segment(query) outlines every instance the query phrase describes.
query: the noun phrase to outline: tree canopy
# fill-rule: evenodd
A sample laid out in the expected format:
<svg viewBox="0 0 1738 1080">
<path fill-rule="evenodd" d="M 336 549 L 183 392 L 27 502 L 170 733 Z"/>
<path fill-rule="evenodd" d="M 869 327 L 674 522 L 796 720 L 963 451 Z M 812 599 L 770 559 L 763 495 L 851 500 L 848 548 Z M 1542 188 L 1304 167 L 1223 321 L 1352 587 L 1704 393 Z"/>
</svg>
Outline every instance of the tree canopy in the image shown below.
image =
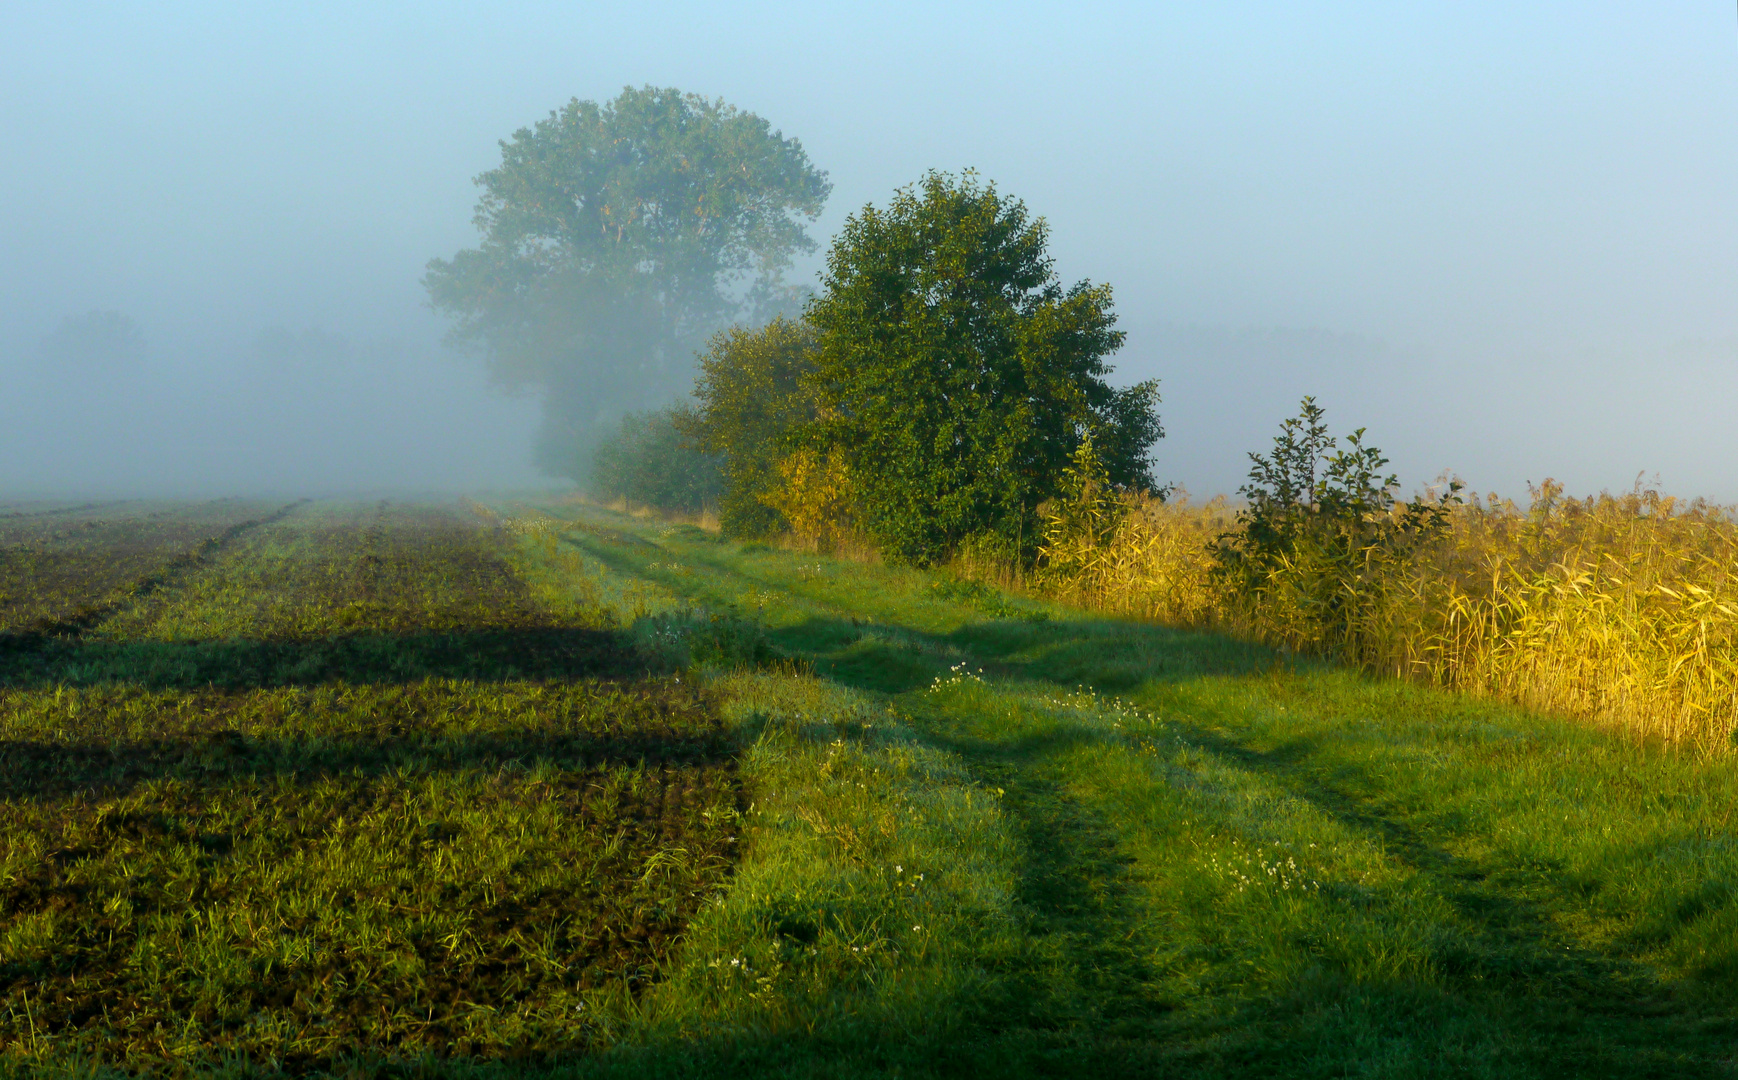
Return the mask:
<svg viewBox="0 0 1738 1080">
<path fill-rule="evenodd" d="M 476 178 L 482 192 L 474 220 L 482 236 L 478 246 L 429 263 L 424 283 L 434 307 L 456 317 L 453 339 L 484 349 L 502 383 L 541 390 L 545 406 L 537 460 L 549 472 L 583 478 L 585 451 L 625 411 L 663 404 L 687 390 L 695 347 L 730 320 L 775 311 L 794 296 L 781 277 L 795 255 L 815 249 L 803 223 L 818 216 L 831 189 L 825 174 L 812 166 L 799 141 L 772 130 L 766 120 L 728 105 L 668 88 L 628 88 L 606 104 L 576 100 L 501 143 L 502 164 Z"/>
<path fill-rule="evenodd" d="M 95 310 L 80 315 L 65 317 L 40 346 L 44 358 L 62 371 L 109 370 L 134 365 L 143 360 L 147 351 L 146 341 L 137 323 L 130 317 L 119 312 Z"/>
<path fill-rule="evenodd" d="M 966 538 L 991 537 L 1009 553 L 1029 558 L 1038 540 L 1036 508 L 1059 491 L 1072 456 L 1089 432 L 1109 481 L 1124 487 L 1151 488 L 1146 454 L 1161 433 L 1156 382 L 1116 390 L 1107 383 L 1107 356 L 1121 345 L 1108 286 L 1082 282 L 1063 289 L 1047 253 L 1047 224 L 969 172 L 959 177 L 934 172 L 899 192 L 885 210 L 868 206 L 850 218 L 830 251 L 821 294 L 806 309 L 817 335 L 814 382 L 821 412 L 801 433 L 812 444 L 842 456 L 851 478 L 861 525 L 889 556 L 918 564 L 944 559 Z"/>
</svg>

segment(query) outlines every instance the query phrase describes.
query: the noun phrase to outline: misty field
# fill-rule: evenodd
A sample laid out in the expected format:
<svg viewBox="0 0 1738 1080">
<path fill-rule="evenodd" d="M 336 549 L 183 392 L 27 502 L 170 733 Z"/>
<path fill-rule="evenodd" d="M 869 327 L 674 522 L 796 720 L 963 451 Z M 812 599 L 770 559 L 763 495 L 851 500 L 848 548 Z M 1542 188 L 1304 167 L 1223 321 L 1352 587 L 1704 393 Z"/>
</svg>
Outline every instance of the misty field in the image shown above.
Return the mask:
<svg viewBox="0 0 1738 1080">
<path fill-rule="evenodd" d="M 853 562 L 560 501 L 475 503 L 222 502 L 0 505 L 0 1073 L 66 1075 L 290 1072 L 622 1075 L 1722 1076 L 1738 1072 L 1738 764 L 1481 697 L 1336 668 L 1231 638 L 1070 607 L 935 573 Z"/>
</svg>

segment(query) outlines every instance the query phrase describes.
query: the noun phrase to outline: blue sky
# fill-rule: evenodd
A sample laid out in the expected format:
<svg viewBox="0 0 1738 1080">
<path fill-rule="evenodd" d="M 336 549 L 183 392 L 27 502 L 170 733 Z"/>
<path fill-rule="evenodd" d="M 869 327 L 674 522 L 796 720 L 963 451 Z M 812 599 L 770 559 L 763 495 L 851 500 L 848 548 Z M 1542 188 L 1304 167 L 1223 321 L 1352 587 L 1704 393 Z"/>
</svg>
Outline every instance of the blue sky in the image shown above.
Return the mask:
<svg viewBox="0 0 1738 1080">
<path fill-rule="evenodd" d="M 799 138 L 836 187 L 816 235 L 824 244 L 849 212 L 932 169 L 975 168 L 1050 220 L 1061 275 L 1111 282 L 1128 333 L 1121 373 L 1163 378 L 1168 429 L 1156 470 L 1201 494 L 1228 490 L 1299 394 L 1314 392 L 1341 426 L 1367 426 L 1411 486 L 1452 467 L 1481 489 L 1514 494 L 1550 474 L 1583 491 L 1626 487 L 1643 470 L 1675 491 L 1738 502 L 1738 101 L 1738 18 L 1730 6 L 1696 3 L 609 5 L 41 4 L 11 2 L 0 22 L 0 422 L 0 489 L 184 481 L 189 488 L 524 481 L 532 405 L 491 394 L 474 364 L 425 356 L 440 331 L 416 284 L 425 261 L 471 243 L 472 177 L 496 162 L 497 141 L 572 97 L 600 99 L 645 82 L 721 97 Z M 34 366 L 36 345 L 65 315 L 99 307 L 127 312 L 145 328 L 155 367 L 131 389 L 64 385 Z M 397 349 L 359 349 L 371 371 L 335 385 L 350 410 L 340 426 L 306 372 L 271 393 L 236 355 L 268 326 L 313 327 Z M 40 450 L 45 425 L 98 416 L 85 455 Z M 152 420 L 127 415 L 148 398 Z"/>
</svg>

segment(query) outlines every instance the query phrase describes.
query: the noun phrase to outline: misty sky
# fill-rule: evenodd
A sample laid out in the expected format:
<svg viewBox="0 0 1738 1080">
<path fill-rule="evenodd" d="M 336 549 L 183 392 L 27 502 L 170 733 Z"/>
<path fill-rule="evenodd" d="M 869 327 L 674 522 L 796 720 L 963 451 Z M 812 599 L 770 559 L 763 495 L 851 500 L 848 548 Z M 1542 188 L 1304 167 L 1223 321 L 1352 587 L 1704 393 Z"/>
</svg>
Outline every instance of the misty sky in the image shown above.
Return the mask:
<svg viewBox="0 0 1738 1080">
<path fill-rule="evenodd" d="M 1643 470 L 1677 493 L 1738 502 L 1738 19 L 1729 3 L 1103 4 L 612 4 L 418 5 L 52 4 L 10 0 L 0 21 L 0 494 L 446 488 L 536 482 L 528 461 L 536 404 L 490 392 L 479 362 L 445 354 L 418 282 L 426 261 L 472 244 L 473 176 L 498 162 L 498 141 L 573 97 L 602 100 L 646 82 L 721 97 L 799 138 L 836 188 L 815 236 L 824 246 L 848 213 L 935 168 L 973 167 L 1049 219 L 1061 275 L 1111 282 L 1128 339 L 1118 376 L 1162 378 L 1167 430 L 1155 471 L 1201 495 L 1230 490 L 1300 394 L 1314 393 L 1338 428 L 1364 425 L 1413 488 L 1447 467 L 1484 490 L 1525 497 L 1525 482 L 1555 475 L 1575 490 L 1626 489 Z M 125 312 L 143 331 L 144 355 L 82 367 L 52 361 L 43 344 L 65 317 L 93 310 Z"/>
</svg>

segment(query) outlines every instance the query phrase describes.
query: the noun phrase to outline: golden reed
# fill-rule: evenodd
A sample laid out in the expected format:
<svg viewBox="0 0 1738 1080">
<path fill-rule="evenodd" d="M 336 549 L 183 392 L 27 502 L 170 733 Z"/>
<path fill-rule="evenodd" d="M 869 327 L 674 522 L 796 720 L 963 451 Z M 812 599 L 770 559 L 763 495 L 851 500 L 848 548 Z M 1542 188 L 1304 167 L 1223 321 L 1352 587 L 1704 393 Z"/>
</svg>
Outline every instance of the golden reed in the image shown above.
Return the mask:
<svg viewBox="0 0 1738 1080">
<path fill-rule="evenodd" d="M 1192 506 L 1185 500 L 1127 499 L 1123 517 L 1104 530 L 1084 529 L 1046 547 L 1037 583 L 1062 600 L 1178 626 L 1221 630 L 1287 649 L 1331 655 L 1370 670 L 1488 694 L 1709 754 L 1731 752 L 1738 732 L 1738 520 L 1731 511 L 1698 501 L 1687 506 L 1642 486 L 1624 496 L 1564 498 L 1561 486 L 1547 480 L 1526 510 L 1492 496 L 1454 508 L 1445 537 L 1406 558 L 1370 557 L 1353 566 L 1282 565 L 1256 599 L 1214 576 L 1217 538 L 1236 528 L 1235 515 L 1223 500 Z M 1310 617 L 1329 597 L 1336 597 L 1333 621 Z"/>
</svg>

